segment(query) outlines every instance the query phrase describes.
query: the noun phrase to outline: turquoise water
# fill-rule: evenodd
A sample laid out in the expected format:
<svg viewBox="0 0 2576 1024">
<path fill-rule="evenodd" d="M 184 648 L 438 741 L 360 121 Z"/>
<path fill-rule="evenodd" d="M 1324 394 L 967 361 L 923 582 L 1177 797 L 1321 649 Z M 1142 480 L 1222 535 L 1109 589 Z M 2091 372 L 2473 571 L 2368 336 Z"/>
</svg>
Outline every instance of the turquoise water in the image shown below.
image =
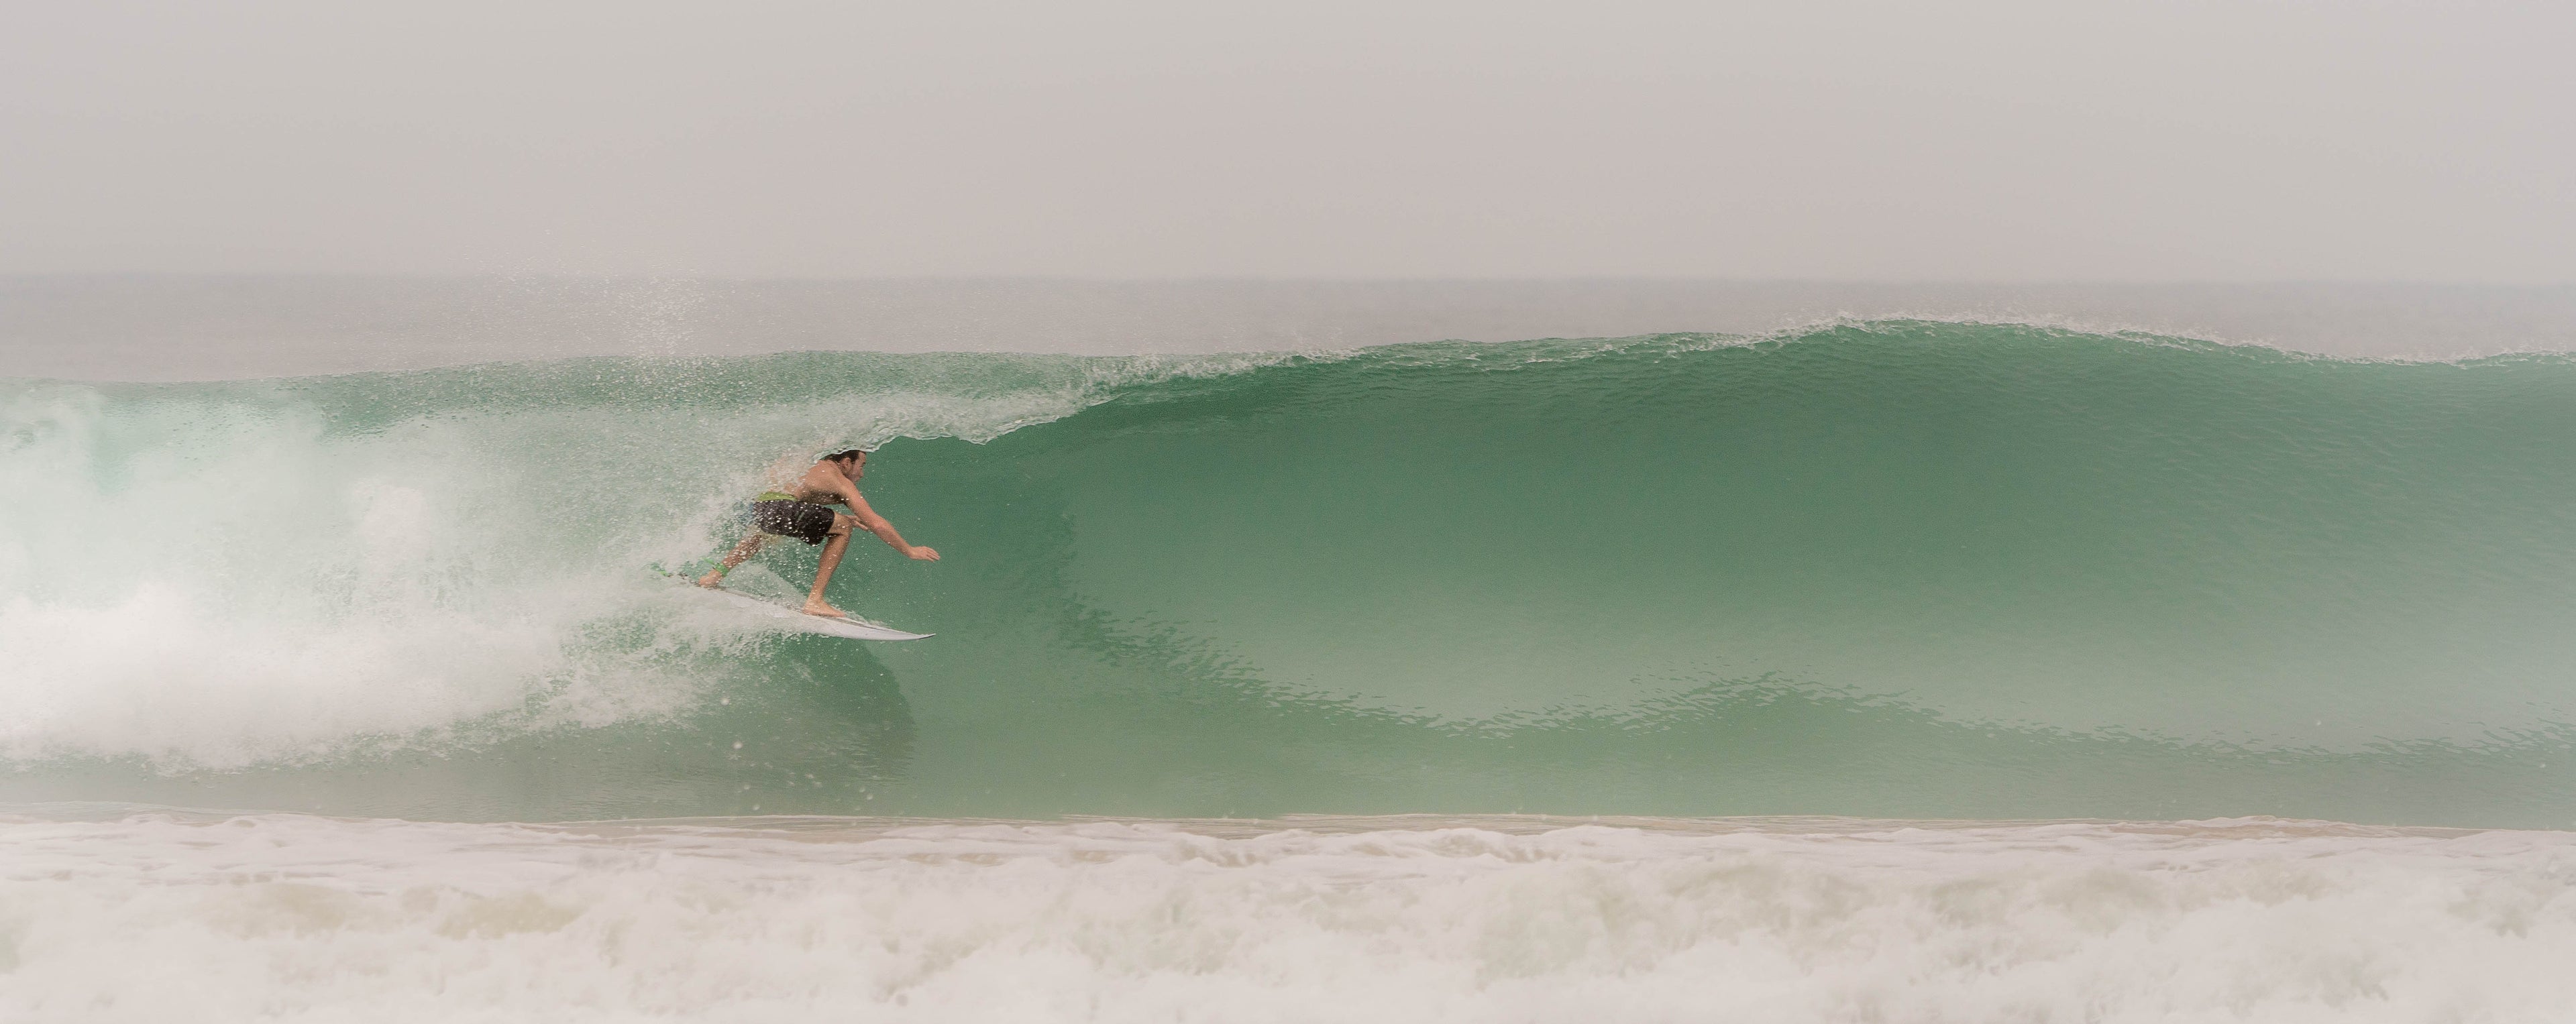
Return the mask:
<svg viewBox="0 0 2576 1024">
<path fill-rule="evenodd" d="M 2445 363 L 2356 362 L 2163 338 L 1891 320 L 1758 339 L 1709 336 L 1378 347 L 1345 354 L 1184 358 L 806 354 L 703 360 L 591 359 L 423 372 L 179 385 L 0 384 L 0 595 L 2 800 L 94 799 L 432 818 L 531 820 L 756 813 L 1194 817 L 1386 812 L 2174 819 L 2259 813 L 2391 824 L 2576 825 L 2576 361 L 2548 354 Z M 944 560 L 916 564 L 863 539 L 833 583 L 835 602 L 936 639 L 881 645 L 752 632 L 649 572 L 731 542 L 730 512 L 778 458 L 881 441 L 863 486 L 878 509 Z M 737 585 L 783 599 L 810 577 L 811 549 L 776 546 Z"/>
</svg>

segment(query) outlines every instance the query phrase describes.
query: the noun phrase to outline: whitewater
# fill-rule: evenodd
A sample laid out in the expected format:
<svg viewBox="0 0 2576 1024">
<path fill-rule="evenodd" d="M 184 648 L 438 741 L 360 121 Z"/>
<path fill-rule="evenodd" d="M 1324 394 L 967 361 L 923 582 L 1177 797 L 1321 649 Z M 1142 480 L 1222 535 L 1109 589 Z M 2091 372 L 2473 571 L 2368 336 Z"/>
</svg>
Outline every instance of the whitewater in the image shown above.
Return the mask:
<svg viewBox="0 0 2576 1024">
<path fill-rule="evenodd" d="M 2576 358 L 2545 352 L 2421 360 L 2333 357 L 2142 332 L 1924 319 L 1844 319 L 1780 331 L 1193 355 L 799 354 L 589 357 L 349 374 L 159 383 L 0 379 L 0 1017 L 40 1020 L 1204 1019 L 1209 1020 L 2562 1020 L 2576 1004 L 2561 964 L 2576 945 Z M 773 462 L 867 445 L 869 501 L 943 561 L 917 564 L 856 544 L 831 599 L 934 639 L 888 646 L 776 633 L 693 600 L 656 571 L 722 550 Z M 811 550 L 778 544 L 733 584 L 784 601 L 811 575 Z"/>
<path fill-rule="evenodd" d="M 2248 820 L 2156 826 L 1794 821 L 1703 823 L 1455 819 L 1029 824 L 810 819 L 499 826 L 131 812 L 111 820 L 0 820 L 0 889 L 15 913 L 1 994 L 23 1019 L 524 1020 L 696 1019 L 1405 1021 L 1696 1020 L 2548 1020 L 2562 1015 L 2576 988 L 2561 967 L 2576 948 L 2576 848 L 2565 834 L 2373 829 Z"/>
</svg>

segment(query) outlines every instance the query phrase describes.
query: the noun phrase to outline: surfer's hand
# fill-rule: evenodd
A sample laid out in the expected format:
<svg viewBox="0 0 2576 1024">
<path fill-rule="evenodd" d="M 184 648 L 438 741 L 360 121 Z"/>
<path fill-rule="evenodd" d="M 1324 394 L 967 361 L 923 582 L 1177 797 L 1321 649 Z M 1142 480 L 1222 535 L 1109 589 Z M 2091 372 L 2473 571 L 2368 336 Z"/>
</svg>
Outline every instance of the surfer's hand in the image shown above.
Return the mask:
<svg viewBox="0 0 2576 1024">
<path fill-rule="evenodd" d="M 912 546 L 905 553 L 913 560 L 937 561 L 940 556 L 934 549 L 924 546 Z"/>
</svg>

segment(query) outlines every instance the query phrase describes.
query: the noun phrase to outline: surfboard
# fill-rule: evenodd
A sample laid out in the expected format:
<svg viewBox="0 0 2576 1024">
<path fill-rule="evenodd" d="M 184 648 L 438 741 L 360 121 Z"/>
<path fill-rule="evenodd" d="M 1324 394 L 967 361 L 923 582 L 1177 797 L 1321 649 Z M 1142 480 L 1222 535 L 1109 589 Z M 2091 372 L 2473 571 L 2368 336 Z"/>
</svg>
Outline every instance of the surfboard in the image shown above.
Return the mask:
<svg viewBox="0 0 2576 1024">
<path fill-rule="evenodd" d="M 730 590 L 701 588 L 691 583 L 683 583 L 687 590 L 707 595 L 743 610 L 776 620 L 778 625 L 788 630 L 860 640 L 897 641 L 922 639 L 934 635 L 907 632 L 853 618 L 835 618 L 812 615 Z"/>
</svg>

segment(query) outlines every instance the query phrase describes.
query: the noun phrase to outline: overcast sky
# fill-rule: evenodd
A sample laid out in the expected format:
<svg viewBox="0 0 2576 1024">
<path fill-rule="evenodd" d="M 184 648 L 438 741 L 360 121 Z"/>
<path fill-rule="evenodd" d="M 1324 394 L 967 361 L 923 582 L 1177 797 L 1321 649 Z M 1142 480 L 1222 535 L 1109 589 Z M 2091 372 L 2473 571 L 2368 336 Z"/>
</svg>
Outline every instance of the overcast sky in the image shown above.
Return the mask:
<svg viewBox="0 0 2576 1024">
<path fill-rule="evenodd" d="M 978 275 L 1408 277 L 1614 275 L 2007 281 L 2369 279 L 2510 282 L 2576 281 L 2576 5 L 2334 2 L 1318 2 L 551 3 L 127 2 L 0 0 L 0 272 L 151 271 L 855 276 Z"/>
</svg>

